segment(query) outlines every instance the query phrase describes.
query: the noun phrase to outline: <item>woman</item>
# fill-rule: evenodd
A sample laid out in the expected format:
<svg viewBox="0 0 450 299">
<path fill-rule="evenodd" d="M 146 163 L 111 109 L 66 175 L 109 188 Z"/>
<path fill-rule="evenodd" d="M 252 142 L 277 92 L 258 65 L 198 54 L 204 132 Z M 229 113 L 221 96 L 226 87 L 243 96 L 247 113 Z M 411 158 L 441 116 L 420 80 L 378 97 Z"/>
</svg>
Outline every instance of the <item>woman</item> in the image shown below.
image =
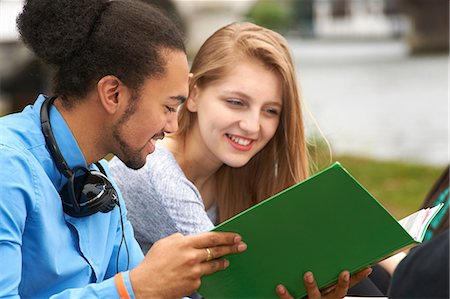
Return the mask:
<svg viewBox="0 0 450 299">
<path fill-rule="evenodd" d="M 156 151 L 148 157 L 146 166 L 138 171 L 130 171 L 115 157 L 110 163 L 112 173 L 125 196 L 138 239 L 144 250 L 148 250 L 155 241 L 172 232 L 191 234 L 211 229 L 214 225 L 223 221 L 253 205 L 308 177 L 308 163 L 302 116 L 301 104 L 296 75 L 286 41 L 275 32 L 249 23 L 234 23 L 219 30 L 203 44 L 193 62 L 191 70 L 193 74 L 189 86 L 189 96 L 185 104 L 180 107 L 178 112 L 179 128 L 176 133 L 159 142 Z M 145 217 L 148 211 L 159 211 L 160 217 Z"/>
<path fill-rule="evenodd" d="M 136 235 L 144 251 L 148 250 L 154 242 L 174 232 L 193 234 L 209 230 L 219 223 L 290 186 L 308 177 L 308 158 L 302 116 L 302 110 L 294 65 L 285 39 L 277 33 L 250 23 L 234 23 L 220 29 L 207 39 L 200 49 L 192 64 L 188 99 L 178 110 L 179 130 L 161 142 L 154 153 L 148 157 L 146 167 L 137 171 L 131 171 L 115 157 L 110 163 L 112 174 L 123 192 Z M 178 107 L 167 107 L 173 111 Z"/>
</svg>

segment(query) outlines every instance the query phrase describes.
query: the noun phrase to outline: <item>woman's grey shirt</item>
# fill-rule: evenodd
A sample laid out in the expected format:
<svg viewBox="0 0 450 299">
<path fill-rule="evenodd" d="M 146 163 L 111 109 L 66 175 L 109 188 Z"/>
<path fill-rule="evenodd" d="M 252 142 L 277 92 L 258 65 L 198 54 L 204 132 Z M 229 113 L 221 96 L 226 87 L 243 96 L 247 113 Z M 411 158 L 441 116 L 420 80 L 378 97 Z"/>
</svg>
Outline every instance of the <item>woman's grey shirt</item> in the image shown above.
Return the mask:
<svg viewBox="0 0 450 299">
<path fill-rule="evenodd" d="M 121 191 L 125 200 L 128 212 L 127 216 L 133 226 L 136 238 L 145 254 L 156 241 L 177 232 L 187 235 L 207 231 L 214 227 L 217 217 L 217 211 L 215 206 L 206 211 L 198 189 L 187 179 L 171 152 L 157 145 L 155 152 L 149 155 L 145 166 L 138 170 L 131 170 L 115 156 L 109 163 L 111 174 Z"/>
</svg>

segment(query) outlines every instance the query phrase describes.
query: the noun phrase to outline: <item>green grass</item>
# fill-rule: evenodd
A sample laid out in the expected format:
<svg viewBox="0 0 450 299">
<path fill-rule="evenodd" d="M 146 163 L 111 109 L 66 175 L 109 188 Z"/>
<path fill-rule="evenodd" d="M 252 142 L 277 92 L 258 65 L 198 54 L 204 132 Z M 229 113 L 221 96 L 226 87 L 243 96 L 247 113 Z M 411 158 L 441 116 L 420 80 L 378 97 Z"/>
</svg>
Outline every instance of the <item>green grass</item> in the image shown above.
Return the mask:
<svg viewBox="0 0 450 299">
<path fill-rule="evenodd" d="M 332 161 L 338 161 L 395 217 L 400 219 L 419 209 L 420 205 L 435 181 L 443 171 L 444 167 L 440 167 L 392 161 L 380 161 L 367 158 L 354 157 L 350 156 L 334 156 Z"/>
</svg>

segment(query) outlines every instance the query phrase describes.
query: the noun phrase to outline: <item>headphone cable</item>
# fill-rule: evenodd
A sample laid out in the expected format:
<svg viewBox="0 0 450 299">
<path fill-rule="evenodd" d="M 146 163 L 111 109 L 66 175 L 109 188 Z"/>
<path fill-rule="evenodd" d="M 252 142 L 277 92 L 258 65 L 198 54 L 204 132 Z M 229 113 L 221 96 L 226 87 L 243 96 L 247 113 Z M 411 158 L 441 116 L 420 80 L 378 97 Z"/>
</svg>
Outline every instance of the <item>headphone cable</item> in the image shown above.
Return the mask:
<svg viewBox="0 0 450 299">
<path fill-rule="evenodd" d="M 117 201 L 117 204 L 119 208 L 120 217 L 121 227 L 121 232 L 122 236 L 121 241 L 119 245 L 118 251 L 116 259 L 116 273 L 119 273 L 119 261 L 120 251 L 123 243 L 125 246 L 125 247 L 127 254 L 127 259 L 126 272 L 129 268 L 129 260 L 130 260 L 128 247 L 124 232 L 124 225 L 122 215 L 121 207 L 119 201 Z"/>
</svg>

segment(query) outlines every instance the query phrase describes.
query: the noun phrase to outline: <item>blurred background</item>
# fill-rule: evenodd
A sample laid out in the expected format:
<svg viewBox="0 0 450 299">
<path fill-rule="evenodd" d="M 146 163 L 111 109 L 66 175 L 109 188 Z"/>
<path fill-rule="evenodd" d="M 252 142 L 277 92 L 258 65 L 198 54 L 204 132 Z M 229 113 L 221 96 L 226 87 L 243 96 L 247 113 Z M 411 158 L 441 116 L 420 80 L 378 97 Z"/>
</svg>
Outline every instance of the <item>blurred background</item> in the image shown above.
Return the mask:
<svg viewBox="0 0 450 299">
<path fill-rule="evenodd" d="M 214 0 L 141 0 L 164 9 L 184 32 L 189 58 L 193 57 L 204 40 L 218 28 L 233 21 L 250 21 L 277 31 L 288 39 L 295 62 L 304 102 L 308 109 L 305 113 L 308 135 L 315 143 L 313 159 L 318 171 L 334 161 L 340 161 L 395 217 L 400 218 L 416 210 L 432 185 L 449 161 L 448 55 L 449 51 L 449 1 L 445 0 Z M 0 116 L 22 110 L 27 104 L 32 103 L 38 93 L 52 94 L 52 71 L 40 63 L 20 42 L 15 25 L 15 20 L 22 7 L 23 1 L 11 0 L 0 0 Z M 326 156 L 328 142 L 333 156 Z"/>
</svg>

